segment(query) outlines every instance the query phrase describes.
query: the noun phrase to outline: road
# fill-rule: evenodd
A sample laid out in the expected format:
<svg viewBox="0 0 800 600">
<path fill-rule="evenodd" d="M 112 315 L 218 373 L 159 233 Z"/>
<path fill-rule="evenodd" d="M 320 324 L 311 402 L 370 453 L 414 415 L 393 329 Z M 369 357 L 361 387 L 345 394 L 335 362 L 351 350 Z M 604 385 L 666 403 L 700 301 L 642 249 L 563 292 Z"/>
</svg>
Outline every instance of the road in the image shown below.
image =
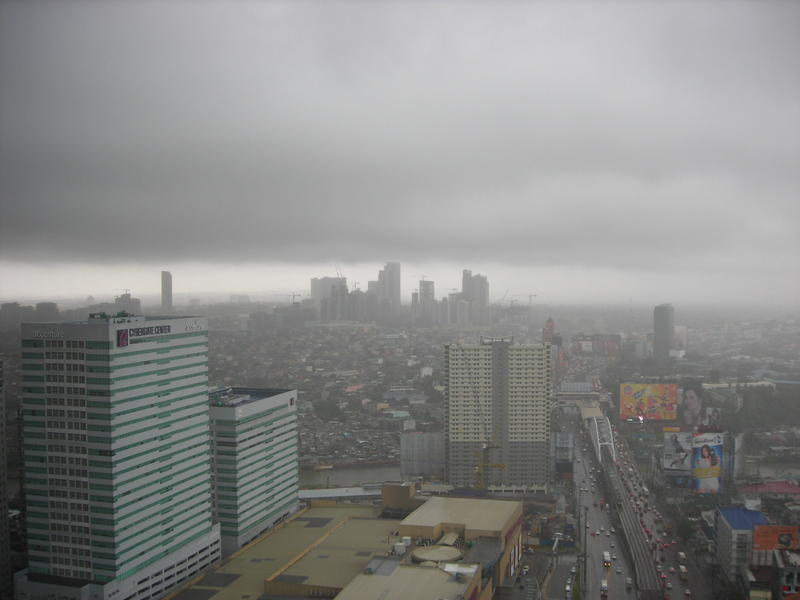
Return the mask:
<svg viewBox="0 0 800 600">
<path fill-rule="evenodd" d="M 624 535 L 625 547 L 633 564 L 638 597 L 642 600 L 662 599 L 662 585 L 655 568 L 650 548 L 623 482 L 617 470 L 616 456 L 612 457 L 609 445 L 597 444 L 598 438 L 602 443 L 611 442 L 613 434 L 607 422 L 603 419 L 598 421 L 598 428 L 591 426 L 592 420 L 588 421 L 592 450 L 592 456 L 596 461 L 598 448 L 602 457 L 602 480 L 606 486 L 606 497 L 615 511 Z"/>
<path fill-rule="evenodd" d="M 581 504 L 581 530 L 584 540 L 588 540 L 586 555 L 586 599 L 600 598 L 600 588 L 602 580 L 606 580 L 609 591 L 609 598 L 618 598 L 633 597 L 633 591 L 626 591 L 625 581 L 627 577 L 633 577 L 633 571 L 628 557 L 625 552 L 613 513 L 603 509 L 603 503 L 608 497 L 603 483 L 597 475 L 597 469 L 591 451 L 584 453 L 581 446 L 576 451 L 575 477 L 576 497 L 580 496 Z M 613 566 L 609 569 L 604 567 L 602 555 L 606 550 L 612 555 Z M 582 486 L 584 491 L 580 492 Z"/>
<path fill-rule="evenodd" d="M 664 535 L 658 535 L 662 525 L 656 522 L 656 516 L 652 504 L 654 499 L 651 494 L 648 498 L 651 505 L 649 509 L 639 515 L 641 528 L 650 528 L 654 533 L 654 539 L 661 539 L 662 547 L 650 552 L 654 562 L 663 557 L 664 561 L 659 561 L 662 571 L 666 575 L 665 586 L 668 581 L 673 589 L 665 589 L 665 598 L 675 599 L 683 597 L 686 589 L 690 589 L 693 598 L 711 598 L 712 594 L 708 579 L 701 571 L 694 559 L 694 552 L 682 545 L 674 544 L 674 538 L 664 539 Z M 617 435 L 614 440 L 623 458 L 629 464 L 618 470 L 624 479 L 623 485 L 627 484 L 626 492 L 630 493 L 632 484 L 636 483 L 640 489 L 643 480 L 635 463 L 627 458 L 631 455 L 622 437 Z M 688 582 L 681 581 L 678 574 L 679 570 L 678 552 L 684 551 L 687 556 Z M 663 542 L 669 542 L 669 547 L 663 548 Z M 627 469 L 632 469 L 632 473 L 623 473 Z M 670 573 L 670 568 L 675 569 L 675 574 Z"/>
</svg>

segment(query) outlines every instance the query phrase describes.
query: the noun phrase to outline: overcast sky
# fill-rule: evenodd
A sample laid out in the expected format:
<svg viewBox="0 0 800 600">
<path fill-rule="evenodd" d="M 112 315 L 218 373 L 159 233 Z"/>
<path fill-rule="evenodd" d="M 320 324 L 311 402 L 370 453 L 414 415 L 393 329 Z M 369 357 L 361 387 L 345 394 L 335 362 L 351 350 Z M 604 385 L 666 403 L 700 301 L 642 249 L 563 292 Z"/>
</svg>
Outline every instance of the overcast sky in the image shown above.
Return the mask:
<svg viewBox="0 0 800 600">
<path fill-rule="evenodd" d="M 363 287 L 386 259 L 404 263 L 404 300 L 422 273 L 437 282 L 437 296 L 460 284 L 460 268 L 487 272 L 494 297 L 535 292 L 552 301 L 606 301 L 800 304 L 800 2 L 353 2 L 69 2 L 0 3 L 0 166 L 2 205 L 0 224 L 0 298 L 18 298 L 118 293 L 125 286 L 142 295 L 158 290 L 160 268 L 173 270 L 176 292 L 249 291 L 307 288 L 310 276 L 335 274 L 335 265 Z"/>
</svg>

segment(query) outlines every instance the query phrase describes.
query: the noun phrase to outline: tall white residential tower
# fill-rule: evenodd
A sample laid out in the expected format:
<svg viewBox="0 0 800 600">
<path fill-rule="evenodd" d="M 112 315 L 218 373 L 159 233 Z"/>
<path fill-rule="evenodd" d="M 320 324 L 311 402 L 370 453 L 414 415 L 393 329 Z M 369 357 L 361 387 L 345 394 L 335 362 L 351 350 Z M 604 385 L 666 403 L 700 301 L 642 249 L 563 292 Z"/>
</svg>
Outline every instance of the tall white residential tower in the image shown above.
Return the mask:
<svg viewBox="0 0 800 600">
<path fill-rule="evenodd" d="M 22 353 L 25 471 L 29 568 L 15 575 L 16 600 L 45 600 L 52 597 L 69 600 L 141 600 L 158 597 L 220 558 L 220 526 L 213 524 L 208 385 L 208 332 L 205 318 L 147 318 L 122 312 L 115 315 L 94 314 L 86 322 L 22 324 Z"/>
<path fill-rule="evenodd" d="M 550 448 L 552 397 L 550 344 L 514 345 L 513 338 L 482 338 L 479 344 L 449 344 L 445 346 L 445 433 L 446 475 L 450 484 L 460 487 L 471 487 L 481 483 L 489 488 L 526 491 L 546 489 L 550 474 Z"/>
</svg>

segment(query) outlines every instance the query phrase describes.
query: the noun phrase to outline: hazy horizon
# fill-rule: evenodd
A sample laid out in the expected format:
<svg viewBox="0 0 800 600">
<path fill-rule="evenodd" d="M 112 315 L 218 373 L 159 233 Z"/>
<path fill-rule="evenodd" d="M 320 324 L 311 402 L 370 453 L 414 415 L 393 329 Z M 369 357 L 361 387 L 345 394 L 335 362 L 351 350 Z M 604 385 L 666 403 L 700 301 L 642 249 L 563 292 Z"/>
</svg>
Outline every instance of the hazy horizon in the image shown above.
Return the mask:
<svg viewBox="0 0 800 600">
<path fill-rule="evenodd" d="M 460 287 L 461 268 L 487 275 L 492 299 L 537 293 L 540 301 L 800 306 L 800 3 L 516 3 L 468 4 L 211 2 L 3 2 L 0 12 L 0 298 L 15 298 L 157 293 L 160 269 L 173 271 L 176 293 L 227 290 L 233 293 L 306 290 L 311 276 L 335 276 L 335 266 L 364 289 L 386 260 L 402 262 L 404 303 L 423 274 L 435 282 L 437 299 Z"/>
</svg>

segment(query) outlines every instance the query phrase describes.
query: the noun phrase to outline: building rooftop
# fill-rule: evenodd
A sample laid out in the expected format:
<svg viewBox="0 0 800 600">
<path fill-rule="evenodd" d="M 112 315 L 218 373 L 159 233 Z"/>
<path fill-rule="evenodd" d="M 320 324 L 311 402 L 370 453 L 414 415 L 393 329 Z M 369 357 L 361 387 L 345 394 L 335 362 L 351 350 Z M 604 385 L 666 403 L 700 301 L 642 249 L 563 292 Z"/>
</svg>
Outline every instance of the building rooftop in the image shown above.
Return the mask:
<svg viewBox="0 0 800 600">
<path fill-rule="evenodd" d="M 417 600 L 454 600 L 464 597 L 470 584 L 478 568 L 477 564 L 445 563 L 438 566 L 414 566 L 401 563 L 398 558 L 374 558 L 368 566 L 372 573 L 360 573 L 336 596 L 337 600 L 406 600 L 410 598 Z"/>
<path fill-rule="evenodd" d="M 729 507 L 725 508 L 719 508 L 720 513 L 733 530 L 751 530 L 754 525 L 768 524 L 769 522 L 766 516 L 761 512 L 738 507 Z"/>
<path fill-rule="evenodd" d="M 35 326 L 38 325 L 86 325 L 92 323 L 131 323 L 180 319 L 204 318 L 198 315 L 141 315 L 133 314 L 123 310 L 118 312 L 102 312 L 90 313 L 87 320 L 73 321 L 66 320 L 39 322 L 25 322 L 22 324 Z"/>
<path fill-rule="evenodd" d="M 284 581 L 312 586 L 343 587 L 365 568 L 370 559 L 376 554 L 386 554 L 397 539 L 391 535 L 398 527 L 398 520 L 363 518 L 351 518 L 326 534 L 321 541 L 290 566 L 270 579 L 274 581 Z"/>
<path fill-rule="evenodd" d="M 338 505 L 331 507 L 314 507 L 303 511 L 280 527 L 270 531 L 234 554 L 213 570 L 176 591 L 168 598 L 175 600 L 241 600 L 248 597 L 254 600 L 263 597 L 265 580 L 277 575 L 294 561 L 298 561 L 307 553 L 314 557 L 322 553 L 326 547 L 323 542 L 330 543 L 332 539 L 345 544 L 361 544 L 360 540 L 347 542 L 347 527 L 344 536 L 332 537 L 332 533 L 347 524 L 357 523 L 362 520 L 375 521 L 380 509 L 366 505 Z M 370 551 L 366 557 L 351 556 L 349 578 L 366 566 L 372 555 Z M 316 563 L 328 572 L 334 563 L 340 569 L 342 561 L 338 559 L 328 562 L 324 559 L 316 559 Z M 371 546 L 380 545 L 382 549 L 386 549 L 386 534 L 379 542 L 371 539 Z M 397 521 L 381 520 L 390 528 L 398 525 Z M 286 572 L 296 573 L 297 564 L 293 564 Z M 372 531 L 369 537 L 375 537 L 377 532 Z M 345 552 L 340 549 L 332 549 L 332 552 Z M 320 543 L 309 552 L 310 546 Z M 345 578 L 337 575 L 338 580 Z"/>
<path fill-rule="evenodd" d="M 215 390 L 212 390 L 209 394 L 210 403 L 215 406 L 227 406 L 231 407 L 244 405 L 250 403 L 291 391 L 290 389 L 254 388 L 232 387 L 227 387 Z"/>
<path fill-rule="evenodd" d="M 486 532 L 501 532 L 521 509 L 521 503 L 517 501 L 467 498 L 432 497 L 402 521 L 401 526 L 413 526 L 434 527 L 442 523 L 462 525 L 471 530 L 478 530 Z"/>
</svg>

